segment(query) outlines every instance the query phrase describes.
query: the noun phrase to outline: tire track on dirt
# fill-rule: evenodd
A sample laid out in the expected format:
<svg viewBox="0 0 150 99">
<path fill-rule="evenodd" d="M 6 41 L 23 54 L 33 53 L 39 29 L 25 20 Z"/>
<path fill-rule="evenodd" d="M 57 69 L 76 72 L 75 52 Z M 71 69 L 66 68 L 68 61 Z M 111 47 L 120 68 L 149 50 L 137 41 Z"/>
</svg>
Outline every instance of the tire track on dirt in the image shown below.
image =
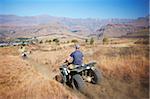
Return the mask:
<svg viewBox="0 0 150 99">
<path fill-rule="evenodd" d="M 41 64 L 35 61 L 31 58 L 30 57 L 27 59 L 25 60 L 27 61 L 32 65 L 30 66 L 34 66 L 33 67 L 38 73 L 42 74 L 44 78 L 49 79 L 53 79 L 52 73 L 49 69 L 47 65 Z"/>
</svg>

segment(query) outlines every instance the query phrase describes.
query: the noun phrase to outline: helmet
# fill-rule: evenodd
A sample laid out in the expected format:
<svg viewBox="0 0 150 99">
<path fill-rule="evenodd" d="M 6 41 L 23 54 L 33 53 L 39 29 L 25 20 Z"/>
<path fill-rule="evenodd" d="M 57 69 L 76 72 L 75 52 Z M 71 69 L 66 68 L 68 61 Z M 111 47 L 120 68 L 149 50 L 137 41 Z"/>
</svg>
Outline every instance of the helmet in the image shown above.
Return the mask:
<svg viewBox="0 0 150 99">
<path fill-rule="evenodd" d="M 75 48 L 78 49 L 80 48 L 80 45 L 79 44 L 75 44 Z"/>
</svg>

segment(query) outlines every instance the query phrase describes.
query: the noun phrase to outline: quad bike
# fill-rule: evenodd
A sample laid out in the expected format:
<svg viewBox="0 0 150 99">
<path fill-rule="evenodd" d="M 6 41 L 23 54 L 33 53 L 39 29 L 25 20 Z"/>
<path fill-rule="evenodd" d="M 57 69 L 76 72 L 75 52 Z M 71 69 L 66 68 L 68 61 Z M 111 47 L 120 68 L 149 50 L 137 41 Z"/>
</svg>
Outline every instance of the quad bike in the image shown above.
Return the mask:
<svg viewBox="0 0 150 99">
<path fill-rule="evenodd" d="M 27 59 L 28 57 L 27 53 L 28 54 L 27 52 L 23 52 L 21 56 L 23 60 L 24 59 Z"/>
<path fill-rule="evenodd" d="M 68 64 L 63 64 L 60 68 L 60 70 L 61 74 L 60 74 L 62 79 L 59 79 L 60 82 L 64 84 L 68 84 L 66 85 L 70 84 L 73 88 L 78 90 L 80 91 L 84 91 L 85 85 L 85 81 L 95 84 L 100 84 L 100 83 L 102 79 L 102 75 L 100 71 L 101 70 L 96 69 L 95 65 L 96 63 L 97 62 L 93 62 L 79 66 L 75 67 L 74 69 L 70 69 L 68 68 Z M 57 81 L 57 78 L 56 79 Z"/>
</svg>

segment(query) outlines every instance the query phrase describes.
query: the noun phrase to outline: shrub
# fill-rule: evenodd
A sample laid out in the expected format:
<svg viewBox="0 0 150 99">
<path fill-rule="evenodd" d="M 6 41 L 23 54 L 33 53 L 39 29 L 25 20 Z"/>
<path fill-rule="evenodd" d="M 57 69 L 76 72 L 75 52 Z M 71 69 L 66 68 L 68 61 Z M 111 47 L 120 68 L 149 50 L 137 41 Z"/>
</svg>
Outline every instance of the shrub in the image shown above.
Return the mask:
<svg viewBox="0 0 150 99">
<path fill-rule="evenodd" d="M 103 37 L 103 44 L 108 44 L 109 43 L 109 39 L 105 37 L 104 39 Z"/>
<path fill-rule="evenodd" d="M 88 39 L 85 39 L 85 43 L 88 43 Z"/>
<path fill-rule="evenodd" d="M 52 42 L 55 42 L 57 45 L 59 42 L 60 41 L 56 38 L 52 40 L 54 41 Z"/>
<path fill-rule="evenodd" d="M 136 44 L 143 44 L 148 45 L 149 44 L 149 40 L 147 39 L 143 39 L 139 40 L 133 43 Z"/>
<path fill-rule="evenodd" d="M 48 39 L 48 43 L 51 43 L 53 41 L 49 40 Z"/>
<path fill-rule="evenodd" d="M 78 43 L 78 40 L 75 39 L 70 42 L 74 43 Z"/>
<path fill-rule="evenodd" d="M 42 44 L 43 43 L 42 39 L 39 43 Z"/>
<path fill-rule="evenodd" d="M 25 46 L 25 42 L 23 41 L 21 45 L 24 46 Z"/>
<path fill-rule="evenodd" d="M 90 40 L 90 41 L 91 46 L 94 42 L 94 39 L 92 37 Z"/>
<path fill-rule="evenodd" d="M 46 40 L 45 43 L 48 43 L 48 40 Z"/>
<path fill-rule="evenodd" d="M 51 43 L 51 40 L 46 40 L 45 43 Z"/>
</svg>

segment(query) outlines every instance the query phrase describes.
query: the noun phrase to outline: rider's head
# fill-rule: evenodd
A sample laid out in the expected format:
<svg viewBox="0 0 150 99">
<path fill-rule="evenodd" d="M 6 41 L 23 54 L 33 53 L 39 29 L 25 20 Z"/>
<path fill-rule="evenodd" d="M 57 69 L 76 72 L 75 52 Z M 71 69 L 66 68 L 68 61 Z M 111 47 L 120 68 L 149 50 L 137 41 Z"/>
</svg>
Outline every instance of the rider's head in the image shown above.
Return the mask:
<svg viewBox="0 0 150 99">
<path fill-rule="evenodd" d="M 80 45 L 79 44 L 75 44 L 75 49 L 77 49 L 75 50 L 80 49 Z"/>
</svg>

